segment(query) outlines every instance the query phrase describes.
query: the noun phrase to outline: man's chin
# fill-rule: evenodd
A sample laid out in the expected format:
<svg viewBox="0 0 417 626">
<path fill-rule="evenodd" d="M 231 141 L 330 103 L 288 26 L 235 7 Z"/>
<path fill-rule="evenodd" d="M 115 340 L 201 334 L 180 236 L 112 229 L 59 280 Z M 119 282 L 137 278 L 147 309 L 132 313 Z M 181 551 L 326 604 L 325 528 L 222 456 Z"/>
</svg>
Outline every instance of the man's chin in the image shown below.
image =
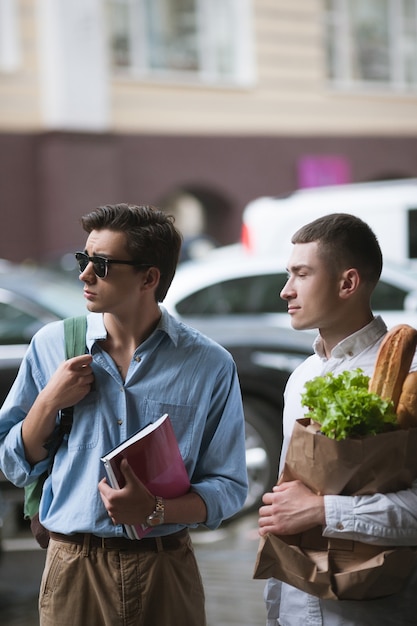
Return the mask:
<svg viewBox="0 0 417 626">
<path fill-rule="evenodd" d="M 293 318 L 291 320 L 291 325 L 294 330 L 301 331 L 306 331 L 315 329 L 316 327 L 309 324 L 300 320 L 297 320 Z"/>
<path fill-rule="evenodd" d="M 92 302 L 87 302 L 86 305 L 87 311 L 90 312 L 98 313 L 102 312 L 97 304 Z"/>
<path fill-rule="evenodd" d="M 291 325 L 294 330 L 305 330 L 306 328 L 304 324 L 300 321 L 293 318 L 291 318 Z"/>
</svg>

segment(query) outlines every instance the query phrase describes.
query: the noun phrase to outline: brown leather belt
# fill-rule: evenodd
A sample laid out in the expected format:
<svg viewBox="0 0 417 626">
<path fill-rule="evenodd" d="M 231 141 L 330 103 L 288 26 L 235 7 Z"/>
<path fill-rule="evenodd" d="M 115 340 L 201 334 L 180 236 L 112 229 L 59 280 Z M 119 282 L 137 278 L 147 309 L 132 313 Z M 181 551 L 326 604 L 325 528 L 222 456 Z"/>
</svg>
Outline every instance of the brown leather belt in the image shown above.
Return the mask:
<svg viewBox="0 0 417 626">
<path fill-rule="evenodd" d="M 118 538 L 114 537 L 110 538 L 100 537 L 93 534 L 89 534 L 79 533 L 68 535 L 52 532 L 50 532 L 50 537 L 55 541 L 79 545 L 80 546 L 100 548 L 106 550 L 129 551 L 138 552 L 167 550 L 179 548 L 188 537 L 188 530 L 186 528 L 176 533 L 158 537 L 146 537 L 140 540 L 132 540 L 122 537 Z"/>
</svg>

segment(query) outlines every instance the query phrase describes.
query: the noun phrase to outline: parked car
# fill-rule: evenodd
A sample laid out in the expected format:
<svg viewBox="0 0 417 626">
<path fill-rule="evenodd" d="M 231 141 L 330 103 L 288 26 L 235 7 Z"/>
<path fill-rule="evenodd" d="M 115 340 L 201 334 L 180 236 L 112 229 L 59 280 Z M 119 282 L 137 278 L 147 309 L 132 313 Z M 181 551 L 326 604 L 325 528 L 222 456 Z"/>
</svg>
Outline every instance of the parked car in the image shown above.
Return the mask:
<svg viewBox="0 0 417 626">
<path fill-rule="evenodd" d="M 24 267 L 10 264 L 0 266 L 0 402 L 3 401 L 16 375 L 18 367 L 32 337 L 38 329 L 47 323 L 67 316 L 84 314 L 86 310 L 81 288 L 73 281 L 69 281 L 61 274 L 36 268 Z"/>
<path fill-rule="evenodd" d="M 1 261 L 0 266 L 0 406 L 4 400 L 15 378 L 17 371 L 31 338 L 37 330 L 47 323 L 69 316 L 83 314 L 86 310 L 81 288 L 75 280 L 68 280 L 63 274 L 32 267 L 24 267 Z M 22 492 L 9 483 L 0 471 L 0 517 L 2 521 L 4 537 L 15 530 L 22 518 L 21 506 L 23 501 Z"/>
<path fill-rule="evenodd" d="M 283 390 L 289 375 L 299 363 L 311 354 L 315 331 L 294 331 L 291 327 L 286 302 L 278 296 L 287 279 L 286 261 L 274 255 L 266 256 L 249 255 L 241 245 L 234 245 L 212 251 L 201 260 L 184 263 L 179 267 L 164 304 L 172 314 L 216 340 L 230 351 L 236 361 L 242 390 L 246 422 L 247 444 L 247 459 L 250 487 L 244 510 L 251 510 L 259 505 L 261 495 L 275 483 L 281 444 Z M 382 277 L 374 292 L 373 305 L 375 311 L 381 314 L 389 327 L 399 323 L 409 323 L 417 328 L 417 275 L 403 266 L 387 262 L 384 267 Z"/>
</svg>

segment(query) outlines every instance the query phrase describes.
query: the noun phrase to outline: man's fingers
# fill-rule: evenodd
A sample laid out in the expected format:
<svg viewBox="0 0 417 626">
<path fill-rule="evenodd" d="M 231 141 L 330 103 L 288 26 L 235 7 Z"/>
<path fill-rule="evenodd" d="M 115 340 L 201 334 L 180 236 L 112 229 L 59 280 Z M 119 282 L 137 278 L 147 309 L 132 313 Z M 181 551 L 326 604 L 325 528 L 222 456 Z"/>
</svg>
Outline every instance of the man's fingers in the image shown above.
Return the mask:
<svg viewBox="0 0 417 626">
<path fill-rule="evenodd" d="M 89 354 L 85 354 L 83 355 L 77 356 L 67 360 L 67 362 L 72 368 L 77 369 L 81 369 L 85 368 L 91 364 L 92 360 L 93 360 L 91 355 Z"/>
</svg>

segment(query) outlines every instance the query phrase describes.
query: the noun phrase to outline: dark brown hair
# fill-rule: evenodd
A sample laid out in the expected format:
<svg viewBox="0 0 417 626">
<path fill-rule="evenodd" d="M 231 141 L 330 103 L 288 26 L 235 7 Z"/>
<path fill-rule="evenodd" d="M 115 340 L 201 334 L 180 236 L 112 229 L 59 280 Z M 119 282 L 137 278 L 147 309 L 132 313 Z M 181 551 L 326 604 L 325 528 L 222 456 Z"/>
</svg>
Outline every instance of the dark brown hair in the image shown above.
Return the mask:
<svg viewBox="0 0 417 626">
<path fill-rule="evenodd" d="M 307 224 L 298 230 L 292 237 L 292 244 L 317 242 L 320 256 L 328 264 L 329 268 L 334 268 L 335 272 L 339 272 L 349 268 L 357 269 L 361 278 L 372 286 L 376 285 L 380 277 L 382 269 L 382 253 L 377 239 L 371 228 L 358 217 L 344 213 L 334 213 L 319 218 Z"/>
<path fill-rule="evenodd" d="M 126 237 L 126 248 L 132 259 L 137 262 L 157 267 L 161 274 L 159 285 L 156 292 L 157 301 L 162 302 L 170 286 L 176 270 L 182 242 L 182 236 L 174 225 L 174 217 L 151 205 L 131 205 L 123 204 L 101 206 L 81 218 L 82 227 L 88 233 L 94 230 L 108 229 L 125 233 Z"/>
</svg>

